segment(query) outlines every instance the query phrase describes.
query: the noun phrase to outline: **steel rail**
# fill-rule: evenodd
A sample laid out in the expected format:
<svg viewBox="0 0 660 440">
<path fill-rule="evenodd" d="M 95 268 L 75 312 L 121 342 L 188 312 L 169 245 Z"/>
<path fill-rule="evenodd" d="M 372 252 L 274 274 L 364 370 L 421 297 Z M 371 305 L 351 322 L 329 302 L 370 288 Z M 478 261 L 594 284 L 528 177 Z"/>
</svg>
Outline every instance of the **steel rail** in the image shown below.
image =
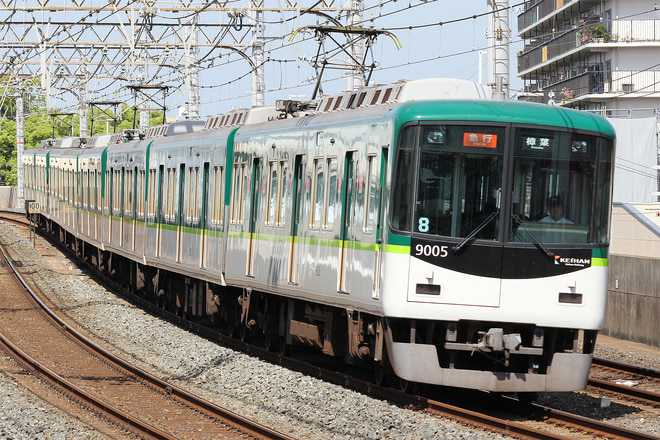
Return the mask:
<svg viewBox="0 0 660 440">
<path fill-rule="evenodd" d="M 527 426 L 521 423 L 499 418 L 457 406 L 419 396 L 410 395 L 390 388 L 379 386 L 369 382 L 354 378 L 346 374 L 325 369 L 296 359 L 290 358 L 218 333 L 214 330 L 188 320 L 160 308 L 140 297 L 118 286 L 111 280 L 95 271 L 94 267 L 83 261 L 77 259 L 105 282 L 120 290 L 122 294 L 146 308 L 152 313 L 159 315 L 179 325 L 216 342 L 237 350 L 256 356 L 266 361 L 299 371 L 305 374 L 361 392 L 377 398 L 381 398 L 412 406 L 438 414 L 447 416 L 473 426 L 507 435 L 514 435 L 532 439 L 565 439 L 565 436 Z M 581 429 L 585 428 L 623 439 L 660 440 L 660 438 L 647 433 L 632 430 L 535 404 L 531 404 L 533 410 L 540 411 L 544 417 Z M 66 248 L 62 250 L 73 258 L 76 256 Z M 57 242 L 51 241 L 54 245 L 59 246 Z"/>
<path fill-rule="evenodd" d="M 172 384 L 168 383 L 112 354 L 72 328 L 49 308 L 28 285 L 11 261 L 3 246 L 0 245 L 0 251 L 17 279 L 41 309 L 51 320 L 72 338 L 113 364 L 136 376 L 164 393 L 178 398 L 187 404 L 223 421 L 233 426 L 239 430 L 257 438 L 283 440 L 294 440 L 296 439 L 265 426 L 199 397 Z M 101 411 L 110 415 L 113 419 L 118 420 L 127 426 L 135 428 L 141 433 L 155 439 L 175 439 L 167 434 L 138 420 L 130 415 L 95 397 L 90 395 L 62 377 L 51 371 L 23 352 L 2 336 L 2 342 L 6 346 L 28 365 L 45 375 L 50 380 Z"/>
</svg>

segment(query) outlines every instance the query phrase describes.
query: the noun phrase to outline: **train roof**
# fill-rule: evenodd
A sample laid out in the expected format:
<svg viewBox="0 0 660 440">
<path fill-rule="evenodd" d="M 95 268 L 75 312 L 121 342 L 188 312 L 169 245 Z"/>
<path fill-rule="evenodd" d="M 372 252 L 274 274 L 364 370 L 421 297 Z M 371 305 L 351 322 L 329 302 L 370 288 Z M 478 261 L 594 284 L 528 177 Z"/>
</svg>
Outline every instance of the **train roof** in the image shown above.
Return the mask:
<svg viewBox="0 0 660 440">
<path fill-rule="evenodd" d="M 601 132 L 615 139 L 615 131 L 612 125 L 604 118 L 589 112 L 542 104 L 514 101 L 497 101 L 450 100 L 426 102 L 405 103 L 395 109 L 395 117 L 402 121 L 407 120 L 463 121 L 527 124 L 541 126 L 551 126 L 561 128 Z"/>
</svg>

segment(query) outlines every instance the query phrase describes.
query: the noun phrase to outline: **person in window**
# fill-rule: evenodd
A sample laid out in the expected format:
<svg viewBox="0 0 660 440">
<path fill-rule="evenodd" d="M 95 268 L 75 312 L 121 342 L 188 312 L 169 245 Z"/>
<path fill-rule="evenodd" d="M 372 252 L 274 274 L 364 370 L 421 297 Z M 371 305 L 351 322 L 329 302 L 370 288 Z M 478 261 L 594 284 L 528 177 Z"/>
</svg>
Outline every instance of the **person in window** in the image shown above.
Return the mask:
<svg viewBox="0 0 660 440">
<path fill-rule="evenodd" d="M 564 210 L 564 206 L 562 201 L 559 196 L 555 196 L 549 200 L 548 207 L 549 215 L 539 220 L 540 222 L 551 223 L 574 224 L 574 222 L 563 217 Z"/>
</svg>

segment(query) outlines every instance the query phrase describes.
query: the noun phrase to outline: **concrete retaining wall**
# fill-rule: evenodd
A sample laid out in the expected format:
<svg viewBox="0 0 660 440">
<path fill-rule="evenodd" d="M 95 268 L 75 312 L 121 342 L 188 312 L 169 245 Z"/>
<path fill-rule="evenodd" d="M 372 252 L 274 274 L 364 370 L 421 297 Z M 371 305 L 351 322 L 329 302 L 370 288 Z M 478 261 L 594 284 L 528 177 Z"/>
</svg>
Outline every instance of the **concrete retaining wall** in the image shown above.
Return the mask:
<svg viewBox="0 0 660 440">
<path fill-rule="evenodd" d="M 14 210 L 18 209 L 18 192 L 16 187 L 0 186 L 0 209 L 9 210 Z"/>
<path fill-rule="evenodd" d="M 606 317 L 602 334 L 618 338 L 642 343 L 653 346 L 660 347 L 660 259 L 643 258 L 617 255 L 610 255 L 609 260 L 610 274 L 608 286 L 608 296 Z"/>
</svg>

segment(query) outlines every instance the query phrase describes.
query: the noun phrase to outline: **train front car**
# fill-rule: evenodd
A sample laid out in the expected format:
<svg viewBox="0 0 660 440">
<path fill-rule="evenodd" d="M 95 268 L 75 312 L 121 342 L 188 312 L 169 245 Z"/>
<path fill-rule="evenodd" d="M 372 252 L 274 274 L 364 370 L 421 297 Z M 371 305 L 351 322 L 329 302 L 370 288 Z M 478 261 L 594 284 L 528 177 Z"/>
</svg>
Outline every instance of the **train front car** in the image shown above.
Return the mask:
<svg viewBox="0 0 660 440">
<path fill-rule="evenodd" d="M 389 212 L 389 229 L 383 262 L 382 300 L 385 319 L 385 339 L 389 361 L 398 377 L 410 381 L 506 392 L 565 391 L 585 388 L 596 336 L 603 322 L 606 302 L 607 258 L 614 148 L 614 130 L 604 119 L 587 113 L 546 106 L 512 102 L 438 101 L 403 104 L 395 110 L 398 130 Z M 401 276 L 406 266 L 408 277 Z"/>
</svg>

